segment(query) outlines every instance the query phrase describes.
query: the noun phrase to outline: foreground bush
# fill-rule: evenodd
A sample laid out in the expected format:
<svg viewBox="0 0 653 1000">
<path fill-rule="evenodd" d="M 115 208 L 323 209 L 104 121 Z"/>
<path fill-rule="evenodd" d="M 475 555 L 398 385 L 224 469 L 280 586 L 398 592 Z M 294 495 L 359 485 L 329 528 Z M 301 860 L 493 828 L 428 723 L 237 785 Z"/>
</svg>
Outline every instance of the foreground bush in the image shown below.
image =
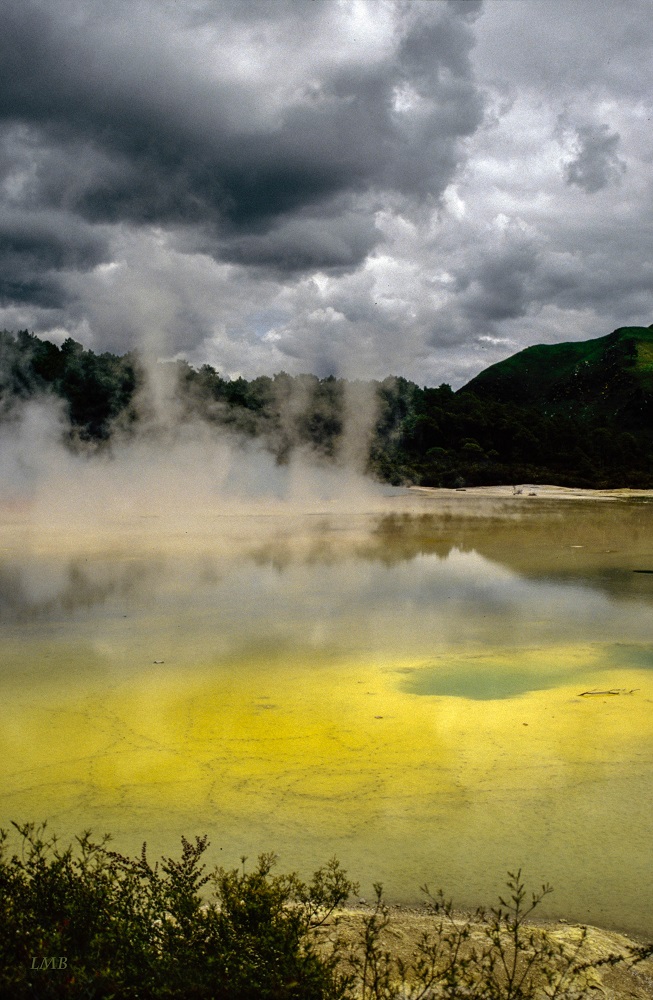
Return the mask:
<svg viewBox="0 0 653 1000">
<path fill-rule="evenodd" d="M 44 828 L 17 827 L 21 840 L 21 853 L 9 856 L 7 834 L 3 831 L 0 861 L 0 989 L 2 997 L 139 998 L 213 998 L 217 1000 L 327 1000 L 348 997 L 351 976 L 339 970 L 337 948 L 318 952 L 315 931 L 355 888 L 335 860 L 318 870 L 308 885 L 295 875 L 273 875 L 274 855 L 263 855 L 252 872 L 240 871 L 217 870 L 207 875 L 201 861 L 208 840 L 182 841 L 182 856 L 151 867 L 144 848 L 139 859 L 131 859 L 108 849 L 107 839 L 97 844 L 85 833 L 75 847 L 59 848 L 56 838 L 44 839 Z"/>
<path fill-rule="evenodd" d="M 424 889 L 430 921 L 408 962 L 394 956 L 387 944 L 390 912 L 377 885 L 375 906 L 361 916 L 355 934 L 346 934 L 334 915 L 357 889 L 335 859 L 318 870 L 310 882 L 274 872 L 275 855 L 262 855 L 254 869 L 216 870 L 207 874 L 202 861 L 207 839 L 183 840 L 180 860 L 168 859 L 151 866 L 144 845 L 140 858 L 131 859 L 109 849 L 107 837 L 98 844 L 87 833 L 62 850 L 55 837 L 45 838 L 45 827 L 19 826 L 20 852 L 10 854 L 8 833 L 0 832 L 0 998 L 25 998 L 187 998 L 191 1000 L 419 1000 L 528 1000 L 540 997 L 570 1000 L 588 992 L 597 965 L 624 960 L 616 955 L 593 961 L 585 957 L 586 932 L 563 944 L 527 922 L 550 888 L 546 885 L 528 901 L 519 872 L 508 877 L 509 894 L 493 910 L 459 918 L 448 901 Z M 652 948 L 631 948 L 629 959 L 636 962 L 651 954 Z"/>
</svg>

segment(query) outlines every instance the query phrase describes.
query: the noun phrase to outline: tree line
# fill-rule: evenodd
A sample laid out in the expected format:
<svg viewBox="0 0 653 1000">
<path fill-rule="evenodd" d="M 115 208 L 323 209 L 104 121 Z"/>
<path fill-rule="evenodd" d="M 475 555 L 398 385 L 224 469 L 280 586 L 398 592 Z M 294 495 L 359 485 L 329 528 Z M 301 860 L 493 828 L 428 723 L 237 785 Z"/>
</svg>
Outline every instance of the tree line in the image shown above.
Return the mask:
<svg viewBox="0 0 653 1000">
<path fill-rule="evenodd" d="M 653 439 L 645 415 L 627 420 L 595 405 L 551 413 L 542 406 L 486 398 L 466 388 L 454 392 L 448 384 L 424 388 L 402 377 L 390 376 L 381 381 L 352 381 L 332 376 L 320 379 L 313 374 L 261 376 L 250 380 L 225 378 L 209 364 L 196 368 L 181 360 L 156 363 L 157 377 L 166 384 L 166 404 L 175 424 L 202 423 L 221 433 L 259 440 L 283 464 L 299 449 L 325 462 L 346 462 L 348 439 L 359 438 L 362 471 L 390 484 L 454 487 L 528 482 L 599 488 L 653 488 Z M 18 419 L 22 402 L 47 397 L 57 400 L 64 412 L 64 441 L 72 449 L 112 449 L 147 426 L 156 428 L 157 415 L 150 370 L 138 353 L 94 353 L 68 337 L 60 347 L 25 331 L 0 333 L 0 422 Z"/>
</svg>

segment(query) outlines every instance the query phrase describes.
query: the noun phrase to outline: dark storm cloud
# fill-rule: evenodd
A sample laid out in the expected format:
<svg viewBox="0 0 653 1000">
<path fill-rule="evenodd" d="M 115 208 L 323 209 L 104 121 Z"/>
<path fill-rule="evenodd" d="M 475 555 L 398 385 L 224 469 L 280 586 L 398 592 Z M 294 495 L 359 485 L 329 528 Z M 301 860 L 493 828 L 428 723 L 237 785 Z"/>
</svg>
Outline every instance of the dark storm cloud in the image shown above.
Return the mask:
<svg viewBox="0 0 653 1000">
<path fill-rule="evenodd" d="M 530 343 L 598 336 L 621 324 L 653 322 L 651 285 L 653 29 L 649 0 L 619 5 L 601 0 L 227 0 L 3 0 L 0 17 L 0 327 L 33 329 L 54 339 L 72 336 L 95 349 L 128 350 L 138 344 L 164 357 L 183 351 L 195 365 L 207 361 L 229 375 L 312 370 L 383 378 L 389 371 L 422 381 L 463 383 L 485 365 Z"/>
<path fill-rule="evenodd" d="M 503 247 L 483 256 L 475 269 L 470 268 L 472 280 L 461 300 L 462 309 L 474 328 L 485 330 L 488 326 L 504 320 L 523 316 L 527 311 L 532 298 L 531 291 L 532 277 L 538 266 L 537 253 L 531 242 L 518 235 L 507 240 Z"/>
<path fill-rule="evenodd" d="M 294 271 L 316 269 L 349 268 L 359 263 L 379 240 L 379 234 L 369 213 L 344 211 L 334 215 L 309 215 L 302 213 L 285 219 L 264 233 L 239 233 L 223 243 L 224 253 L 232 261 L 245 264 L 254 264 L 276 270 Z"/>
<path fill-rule="evenodd" d="M 583 126 L 577 129 L 577 155 L 566 166 L 566 176 L 567 182 L 582 188 L 589 194 L 595 193 L 608 185 L 621 179 L 626 167 L 617 152 L 620 138 L 617 133 L 611 133 L 608 125 Z"/>
<path fill-rule="evenodd" d="M 181 7 L 163 6 L 168 19 L 158 28 L 155 7 L 150 10 L 153 34 L 161 39 L 160 52 L 142 33 L 129 37 L 128 11 L 113 3 L 99 15 L 79 2 L 54 8 L 10 0 L 0 14 L 0 113 L 6 125 L 30 128 L 36 169 L 29 185 L 29 207 L 64 208 L 94 223 L 197 227 L 213 256 L 247 264 L 276 265 L 283 270 L 355 266 L 378 240 L 371 221 L 358 217 L 351 201 L 361 193 L 395 191 L 409 198 L 439 197 L 459 161 L 458 140 L 474 131 L 482 117 L 482 103 L 473 83 L 468 54 L 473 41 L 470 23 L 479 3 L 408 5 L 397 23 L 397 38 L 385 54 L 366 60 L 334 61 L 318 67 L 264 114 L 266 94 L 242 81 L 218 79 L 199 64 L 185 65 L 175 52 L 174 33 L 198 24 L 217 32 L 238 22 L 274 21 L 279 60 L 293 60 L 293 36 L 306 30 L 306 14 L 328 31 L 333 4 L 191 4 L 187 21 Z M 327 218 L 321 232 L 319 217 L 323 210 Z"/>
<path fill-rule="evenodd" d="M 108 248 L 106 239 L 99 233 L 92 230 L 82 222 L 59 213 L 25 213 L 0 211 L 0 302 L 31 302 L 41 307 L 60 308 L 70 299 L 56 273 L 68 270 L 87 271 L 107 259 Z"/>
</svg>

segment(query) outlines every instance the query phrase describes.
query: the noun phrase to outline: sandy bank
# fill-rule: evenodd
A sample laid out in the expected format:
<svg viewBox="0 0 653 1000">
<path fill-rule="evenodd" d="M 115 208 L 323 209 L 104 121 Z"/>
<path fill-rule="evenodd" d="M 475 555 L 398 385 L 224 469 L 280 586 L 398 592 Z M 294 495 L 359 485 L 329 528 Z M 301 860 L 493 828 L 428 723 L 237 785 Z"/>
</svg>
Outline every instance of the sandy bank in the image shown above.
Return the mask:
<svg viewBox="0 0 653 1000">
<path fill-rule="evenodd" d="M 506 499 L 523 502 L 537 498 L 551 500 L 653 500 L 653 490 L 639 490 L 624 488 L 605 490 L 574 488 L 551 485 L 516 484 L 480 487 L 468 487 L 460 489 L 450 489 L 414 486 L 407 489 L 411 495 L 428 498 L 449 500 L 453 498 L 462 497 L 466 494 L 473 498 Z"/>
</svg>

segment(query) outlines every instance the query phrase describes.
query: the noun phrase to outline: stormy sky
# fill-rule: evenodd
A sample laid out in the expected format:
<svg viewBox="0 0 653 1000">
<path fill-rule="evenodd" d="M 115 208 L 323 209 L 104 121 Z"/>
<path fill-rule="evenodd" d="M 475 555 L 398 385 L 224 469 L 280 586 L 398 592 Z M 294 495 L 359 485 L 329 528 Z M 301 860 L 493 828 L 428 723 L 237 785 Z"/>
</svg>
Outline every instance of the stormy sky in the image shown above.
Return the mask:
<svg viewBox="0 0 653 1000">
<path fill-rule="evenodd" d="M 212 364 L 226 376 L 308 372 L 379 378 L 395 373 L 425 384 L 462 384 L 489 364 L 528 345 L 602 336 L 618 326 L 653 323 L 653 58 L 652 0 L 306 0 L 26 0 L 2 0 L 0 18 L 0 328 L 29 329 L 59 343 L 69 335 L 96 351 L 141 348 L 159 356 Z"/>
</svg>

